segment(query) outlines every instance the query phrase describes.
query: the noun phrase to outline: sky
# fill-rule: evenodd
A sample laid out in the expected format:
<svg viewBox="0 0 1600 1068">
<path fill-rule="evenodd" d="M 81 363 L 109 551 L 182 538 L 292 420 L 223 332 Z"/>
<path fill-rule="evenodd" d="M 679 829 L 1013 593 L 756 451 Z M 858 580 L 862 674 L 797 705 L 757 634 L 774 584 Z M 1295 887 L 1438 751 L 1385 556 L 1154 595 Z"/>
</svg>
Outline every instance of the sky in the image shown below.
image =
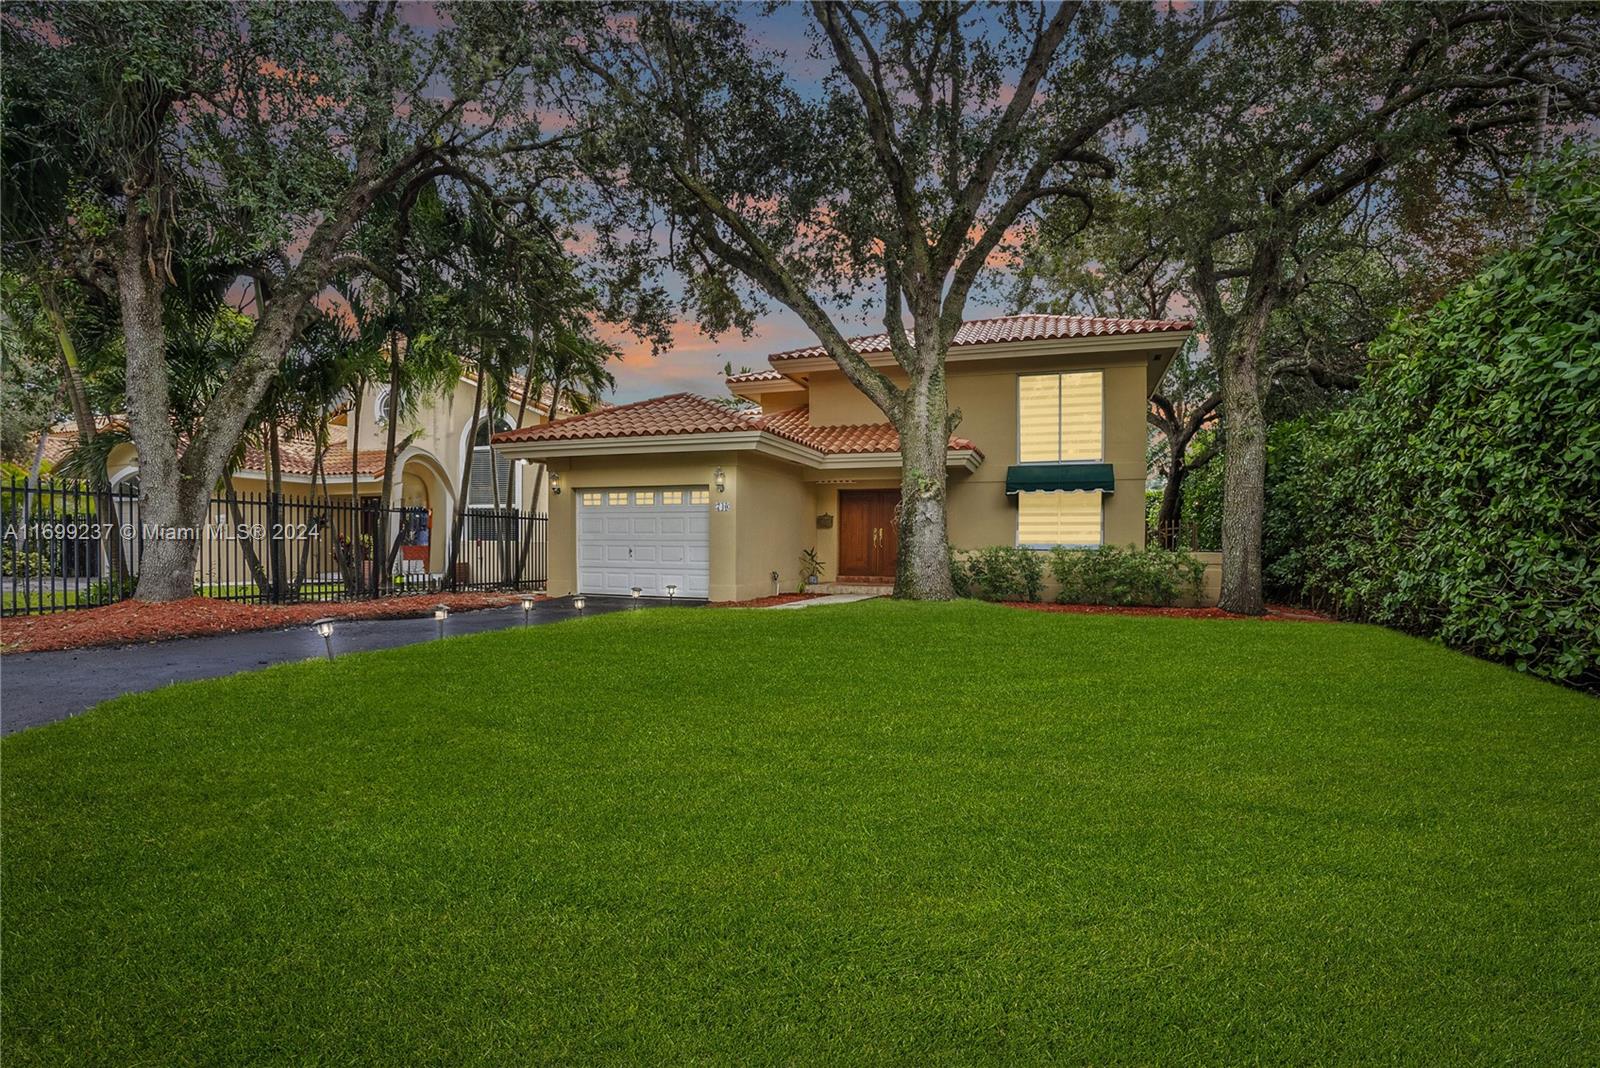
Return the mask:
<svg viewBox="0 0 1600 1068">
<path fill-rule="evenodd" d="M 611 367 L 618 383 L 611 400 L 622 403 L 683 391 L 715 396 L 726 394 L 721 368 L 730 361 L 734 368 L 765 369 L 767 355 L 816 344 L 816 337 L 792 311 L 775 302 L 771 302 L 748 339 L 732 332 L 713 340 L 700 331 L 692 320 L 675 323 L 672 348 L 652 357 L 648 345 L 613 329 L 602 332 L 622 352 L 622 359 Z M 785 53 L 784 67 L 801 87 L 819 86 L 828 66 L 813 54 L 805 32 L 809 17 L 801 4 L 787 3 L 768 14 L 760 4 L 745 5 L 746 19 L 760 45 Z M 881 333 L 881 299 L 853 316 L 840 316 L 835 320 L 847 336 Z M 1009 310 L 975 295 L 968 303 L 966 318 L 972 319 L 1004 314 Z"/>
</svg>

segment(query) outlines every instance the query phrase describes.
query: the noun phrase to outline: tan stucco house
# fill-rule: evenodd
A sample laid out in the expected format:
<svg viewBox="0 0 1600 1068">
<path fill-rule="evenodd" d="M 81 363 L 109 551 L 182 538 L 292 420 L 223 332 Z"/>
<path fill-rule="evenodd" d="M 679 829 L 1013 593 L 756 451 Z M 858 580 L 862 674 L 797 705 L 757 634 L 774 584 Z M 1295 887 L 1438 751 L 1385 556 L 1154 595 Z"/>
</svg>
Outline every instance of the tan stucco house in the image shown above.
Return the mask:
<svg viewBox="0 0 1600 1068">
<path fill-rule="evenodd" d="M 477 380 L 466 374 L 441 393 L 423 398 L 399 419 L 397 441 L 409 441 L 397 456 L 389 506 L 408 510 L 398 570 L 407 575 L 439 577 L 445 571 L 458 486 L 470 452 L 470 474 L 466 487 L 469 538 L 471 512 L 510 506 L 526 512 L 544 512 L 549 495 L 535 465 L 517 463 L 488 443 L 492 432 L 548 422 L 549 390 L 523 404 L 518 380 L 500 411 L 484 410 L 475 440 L 469 441 Z M 315 444 L 309 436 L 285 436 L 280 445 L 284 498 L 293 501 L 323 497 L 376 503 L 381 494 L 387 433 L 387 388 L 365 391 L 358 410 L 348 403 L 331 418 L 320 480 L 313 475 Z M 266 451 L 252 441 L 229 480 L 234 492 L 245 496 L 265 494 L 271 485 Z M 135 486 L 140 467 L 135 446 L 125 441 L 108 455 L 107 472 L 113 487 Z M 75 448 L 78 434 L 70 423 L 53 428 L 45 448 L 45 459 L 57 463 Z"/>
<path fill-rule="evenodd" d="M 770 369 L 729 377 L 728 388 L 752 406 L 745 412 L 690 394 L 675 394 L 497 434 L 493 442 L 504 456 L 547 463 L 551 478 L 548 590 L 555 597 L 576 593 L 665 595 L 726 601 L 761 597 L 799 584 L 802 551 L 815 550 L 824 582 L 887 583 L 895 572 L 900 468 L 897 434 L 879 411 L 818 347 L 769 356 Z M 1024 315 L 965 323 L 955 336 L 947 362 L 949 401 L 963 416 L 947 451 L 950 540 L 954 547 L 1145 545 L 1146 416 L 1150 395 L 1194 327 L 1190 321 Z M 851 342 L 872 363 L 900 379 L 885 335 Z"/>
</svg>

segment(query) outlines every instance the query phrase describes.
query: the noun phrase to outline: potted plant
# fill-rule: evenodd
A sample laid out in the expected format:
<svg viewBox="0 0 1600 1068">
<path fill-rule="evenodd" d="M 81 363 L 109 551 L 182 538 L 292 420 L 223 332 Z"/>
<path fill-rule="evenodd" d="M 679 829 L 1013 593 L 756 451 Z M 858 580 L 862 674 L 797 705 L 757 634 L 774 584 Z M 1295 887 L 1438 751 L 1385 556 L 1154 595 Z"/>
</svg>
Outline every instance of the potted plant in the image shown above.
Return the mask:
<svg viewBox="0 0 1600 1068">
<path fill-rule="evenodd" d="M 817 584 L 823 569 L 823 564 L 818 558 L 814 549 L 805 549 L 801 555 L 801 567 L 802 587 L 800 592 L 804 592 L 805 587 Z"/>
</svg>

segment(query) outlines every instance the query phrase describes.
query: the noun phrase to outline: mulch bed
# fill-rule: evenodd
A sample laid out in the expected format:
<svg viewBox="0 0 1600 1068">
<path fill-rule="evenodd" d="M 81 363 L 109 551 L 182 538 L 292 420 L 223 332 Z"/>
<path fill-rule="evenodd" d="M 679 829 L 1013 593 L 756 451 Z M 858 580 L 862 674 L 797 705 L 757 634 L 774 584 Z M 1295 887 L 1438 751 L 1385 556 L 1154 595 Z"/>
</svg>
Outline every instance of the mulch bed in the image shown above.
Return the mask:
<svg viewBox="0 0 1600 1068">
<path fill-rule="evenodd" d="M 1290 606 L 1267 605 L 1267 614 L 1261 617 L 1252 617 L 1229 613 L 1215 607 L 1149 607 L 1135 606 L 1125 607 L 1025 602 L 1001 602 L 1010 607 L 1043 612 L 1081 614 L 1101 614 L 1203 619 L 1225 619 L 1234 620 L 1255 618 L 1278 621 L 1301 622 L 1336 622 L 1332 617 Z"/>
<path fill-rule="evenodd" d="M 144 642 L 303 625 L 324 617 L 342 620 L 404 618 L 430 615 L 436 605 L 445 604 L 454 612 L 519 604 L 522 594 L 494 593 L 457 593 L 393 597 L 361 602 L 284 605 L 251 605 L 199 597 L 164 603 L 126 601 L 104 607 L 63 612 L 50 615 L 6 618 L 0 628 L 0 647 L 6 652 L 36 652 Z"/>
<path fill-rule="evenodd" d="M 822 595 L 807 593 L 791 593 L 735 602 L 717 602 L 714 607 L 762 608 L 791 603 L 812 599 Z"/>
</svg>

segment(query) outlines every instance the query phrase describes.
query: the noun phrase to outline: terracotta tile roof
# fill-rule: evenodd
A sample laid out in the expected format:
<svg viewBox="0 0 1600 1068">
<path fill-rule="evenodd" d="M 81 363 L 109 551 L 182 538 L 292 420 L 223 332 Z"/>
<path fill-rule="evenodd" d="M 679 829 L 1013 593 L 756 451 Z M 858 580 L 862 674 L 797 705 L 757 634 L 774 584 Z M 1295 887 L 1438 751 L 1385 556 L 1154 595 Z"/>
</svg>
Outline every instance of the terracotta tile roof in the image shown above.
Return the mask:
<svg viewBox="0 0 1600 1068">
<path fill-rule="evenodd" d="M 744 383 L 785 381 L 787 377 L 775 370 L 768 369 L 764 370 L 746 372 L 725 377 L 725 382 L 730 385 Z"/>
<path fill-rule="evenodd" d="M 285 474 L 308 475 L 312 473 L 315 454 L 315 443 L 310 436 L 285 437 L 280 443 L 280 453 Z M 347 477 L 350 473 L 352 460 L 350 451 L 344 442 L 331 442 L 324 457 L 324 469 L 330 478 L 341 474 Z M 358 474 L 376 476 L 383 474 L 384 450 L 359 450 L 355 459 Z M 246 447 L 243 461 L 239 469 L 242 472 L 262 472 L 266 471 L 267 451 L 253 444 Z"/>
<path fill-rule="evenodd" d="M 287 436 L 279 444 L 285 474 L 308 475 L 312 473 L 315 448 L 314 440 L 308 436 Z M 331 440 L 324 458 L 324 469 L 329 476 L 349 475 L 351 470 L 351 454 L 344 440 L 345 428 L 335 425 L 330 427 Z M 59 424 L 52 428 L 44 450 L 45 459 L 52 464 L 60 463 L 77 446 L 78 432 L 73 424 Z M 267 451 L 254 444 L 247 444 L 238 473 L 262 474 L 266 471 Z M 356 459 L 358 475 L 382 475 L 384 450 L 359 450 Z M 126 430 L 126 424 L 119 420 L 102 420 L 99 425 L 100 430 Z"/>
<path fill-rule="evenodd" d="M 1059 315 L 1029 314 L 965 322 L 958 330 L 951 347 L 1023 341 L 1100 336 L 1110 336 L 1190 330 L 1195 324 L 1189 320 L 1123 319 Z M 888 334 L 874 334 L 850 339 L 852 346 L 860 353 L 886 352 L 890 350 Z M 827 356 L 821 345 L 773 354 L 767 358 L 772 362 Z"/>
<path fill-rule="evenodd" d="M 494 442 L 550 441 L 717 432 L 733 432 L 756 429 L 751 419 L 708 399 L 687 393 L 678 393 L 657 398 L 604 408 L 587 414 L 561 419 L 542 425 L 500 432 L 494 435 Z"/>
<path fill-rule="evenodd" d="M 734 432 L 759 430 L 827 454 L 897 452 L 899 447 L 897 434 L 890 423 L 811 427 L 807 406 L 765 416 L 742 413 L 705 398 L 685 392 L 623 405 L 538 426 L 496 433 L 494 442 L 535 442 Z M 950 448 L 978 451 L 970 440 L 952 436 Z"/>
<path fill-rule="evenodd" d="M 899 452 L 898 433 L 890 423 L 881 423 L 826 426 L 810 425 L 808 406 L 764 416 L 756 421 L 762 429 L 828 454 Z M 947 446 L 951 449 L 981 452 L 971 440 L 952 435 Z"/>
</svg>

